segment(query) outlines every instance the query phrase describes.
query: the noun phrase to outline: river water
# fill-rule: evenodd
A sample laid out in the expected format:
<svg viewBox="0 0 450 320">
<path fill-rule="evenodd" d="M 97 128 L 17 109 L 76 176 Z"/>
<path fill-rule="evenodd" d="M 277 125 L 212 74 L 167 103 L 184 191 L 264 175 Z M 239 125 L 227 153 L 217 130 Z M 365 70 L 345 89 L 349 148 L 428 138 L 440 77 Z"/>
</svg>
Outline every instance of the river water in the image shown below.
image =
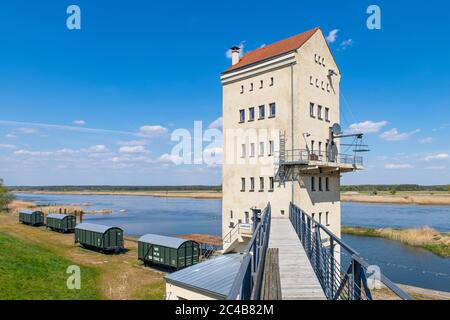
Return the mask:
<svg viewBox="0 0 450 320">
<path fill-rule="evenodd" d="M 91 203 L 86 209 L 91 210 L 112 209 L 114 213 L 107 215 L 85 215 L 85 221 L 120 227 L 124 229 L 127 235 L 138 236 L 148 233 L 154 233 L 171 236 L 183 235 L 197 233 L 220 235 L 221 231 L 221 200 L 207 200 L 129 196 L 85 195 L 29 194 L 17 194 L 18 199 L 36 202 L 42 204 L 78 204 Z M 380 266 L 382 272 L 394 282 L 450 292 L 450 259 L 439 257 L 423 249 L 403 245 L 397 242 L 383 239 L 344 235 L 343 239 L 370 263 Z M 342 225 L 373 227 L 418 227 L 427 225 L 443 232 L 450 232 L 450 206 L 429 206 L 351 203 L 342 203 Z"/>
</svg>

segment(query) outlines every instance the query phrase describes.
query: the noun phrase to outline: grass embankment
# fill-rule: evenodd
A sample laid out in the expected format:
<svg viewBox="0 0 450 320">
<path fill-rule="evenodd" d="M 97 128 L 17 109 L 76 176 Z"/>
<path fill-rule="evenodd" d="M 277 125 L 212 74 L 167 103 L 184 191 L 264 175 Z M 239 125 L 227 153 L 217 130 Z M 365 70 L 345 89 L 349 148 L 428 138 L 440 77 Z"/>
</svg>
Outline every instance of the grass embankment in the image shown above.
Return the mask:
<svg viewBox="0 0 450 320">
<path fill-rule="evenodd" d="M 165 290 L 164 273 L 153 269 L 143 267 L 141 262 L 137 260 L 137 241 L 125 240 L 126 253 L 116 255 L 107 255 L 84 249 L 74 244 L 74 234 L 62 234 L 48 230 L 44 227 L 32 227 L 19 224 L 17 214 L 9 213 L 0 213 L 0 233 L 2 237 L 0 243 L 0 299 L 58 299 L 105 299 L 120 300 L 163 299 Z M 81 267 L 81 292 L 67 292 L 66 283 L 69 276 L 66 272 L 69 265 L 75 265 Z"/>
<path fill-rule="evenodd" d="M 81 273 L 82 285 L 80 290 L 71 290 L 67 288 L 67 279 L 69 275 L 65 272 L 69 266 L 74 265 L 72 261 L 55 255 L 51 252 L 35 245 L 31 245 L 0 232 L 0 299 L 5 300 L 79 300 L 91 300 L 101 298 L 101 293 L 96 285 L 99 281 L 99 272 L 95 268 L 89 267 L 81 267 Z"/>
<path fill-rule="evenodd" d="M 380 229 L 372 228 L 342 226 L 342 233 L 351 235 L 371 237 L 378 237 L 398 241 L 405 244 L 426 249 L 442 257 L 450 257 L 450 234 L 441 233 L 429 227 L 425 227 L 414 229 L 412 229 L 378 228 Z"/>
</svg>

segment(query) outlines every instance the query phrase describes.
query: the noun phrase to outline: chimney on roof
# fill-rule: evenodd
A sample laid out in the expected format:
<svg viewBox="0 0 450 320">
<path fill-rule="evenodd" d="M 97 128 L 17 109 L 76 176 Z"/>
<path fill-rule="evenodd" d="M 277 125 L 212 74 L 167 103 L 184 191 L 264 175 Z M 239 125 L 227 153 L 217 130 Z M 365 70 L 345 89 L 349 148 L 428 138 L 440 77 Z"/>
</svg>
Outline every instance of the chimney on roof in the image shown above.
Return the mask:
<svg viewBox="0 0 450 320">
<path fill-rule="evenodd" d="M 232 61 L 232 65 L 234 65 L 238 63 L 240 58 L 241 47 L 234 46 L 230 48 Z"/>
</svg>

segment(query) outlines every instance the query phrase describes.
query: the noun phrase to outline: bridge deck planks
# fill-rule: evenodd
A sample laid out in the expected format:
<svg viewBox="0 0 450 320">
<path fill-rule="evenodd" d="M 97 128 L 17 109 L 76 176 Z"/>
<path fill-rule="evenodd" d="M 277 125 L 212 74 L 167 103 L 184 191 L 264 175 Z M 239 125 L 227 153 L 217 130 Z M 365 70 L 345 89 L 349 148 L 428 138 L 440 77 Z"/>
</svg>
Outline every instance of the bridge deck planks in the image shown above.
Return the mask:
<svg viewBox="0 0 450 320">
<path fill-rule="evenodd" d="M 261 298 L 263 300 L 282 300 L 281 291 L 281 287 L 279 269 L 279 260 L 278 253 L 279 255 L 279 250 L 275 248 L 269 248 L 266 257 L 262 287 Z"/>
<path fill-rule="evenodd" d="M 283 300 L 322 300 L 326 299 L 325 295 L 300 241 L 289 219 L 272 219 L 270 235 L 269 248 L 278 248 L 279 270 L 281 290 L 281 295 Z"/>
</svg>

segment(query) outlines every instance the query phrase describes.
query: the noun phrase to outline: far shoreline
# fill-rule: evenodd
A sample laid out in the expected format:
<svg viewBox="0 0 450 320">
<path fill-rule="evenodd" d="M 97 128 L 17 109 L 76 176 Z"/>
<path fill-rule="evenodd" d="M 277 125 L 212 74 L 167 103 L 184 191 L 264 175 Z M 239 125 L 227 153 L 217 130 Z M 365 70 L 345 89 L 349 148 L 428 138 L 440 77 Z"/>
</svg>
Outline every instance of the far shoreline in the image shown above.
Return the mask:
<svg viewBox="0 0 450 320">
<path fill-rule="evenodd" d="M 370 204 L 388 204 L 411 205 L 450 205 L 450 193 L 440 193 L 434 194 L 428 193 L 406 192 L 399 193 L 394 195 L 386 193 L 376 195 L 352 192 L 343 192 L 341 195 L 341 202 L 367 203 Z M 81 195 L 99 195 L 122 196 L 136 196 L 166 198 L 182 198 L 204 200 L 222 200 L 222 193 L 214 190 L 209 191 L 205 190 L 167 191 L 83 191 L 71 191 L 19 190 L 13 190 L 14 193 L 41 194 Z"/>
</svg>

